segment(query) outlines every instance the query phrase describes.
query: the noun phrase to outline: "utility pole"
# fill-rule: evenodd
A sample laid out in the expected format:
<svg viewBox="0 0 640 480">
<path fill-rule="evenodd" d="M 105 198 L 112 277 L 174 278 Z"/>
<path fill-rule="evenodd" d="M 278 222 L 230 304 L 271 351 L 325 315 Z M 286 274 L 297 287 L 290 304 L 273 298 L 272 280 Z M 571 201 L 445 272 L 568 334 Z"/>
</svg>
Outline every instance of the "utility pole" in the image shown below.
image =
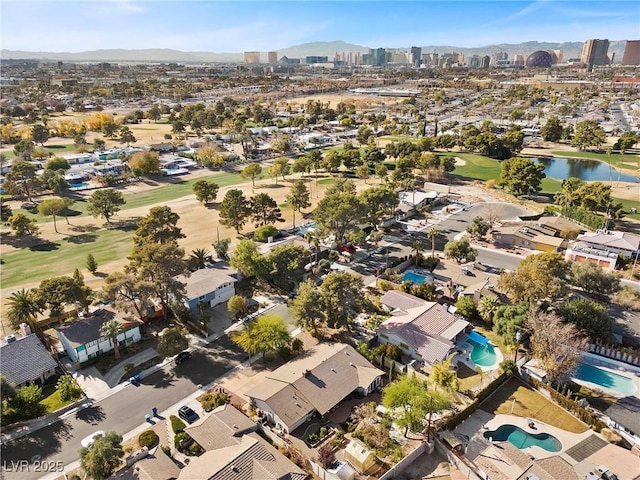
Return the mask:
<svg viewBox="0 0 640 480">
<path fill-rule="evenodd" d="M 432 396 L 430 397 L 429 412 L 428 424 L 427 435 L 427 443 L 430 443 L 430 435 L 431 429 L 432 415 L 433 411 L 432 410 L 433 398 Z"/>
</svg>

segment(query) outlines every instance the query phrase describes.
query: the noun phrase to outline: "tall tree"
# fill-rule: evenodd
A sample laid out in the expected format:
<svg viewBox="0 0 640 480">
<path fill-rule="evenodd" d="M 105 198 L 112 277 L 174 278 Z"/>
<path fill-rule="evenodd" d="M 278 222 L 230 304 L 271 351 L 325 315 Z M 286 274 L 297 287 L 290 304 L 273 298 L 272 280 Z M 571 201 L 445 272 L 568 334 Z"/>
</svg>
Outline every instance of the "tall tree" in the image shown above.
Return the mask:
<svg viewBox="0 0 640 480">
<path fill-rule="evenodd" d="M 54 229 L 56 233 L 59 233 L 57 229 L 56 217 L 64 213 L 68 208 L 72 200 L 67 198 L 54 198 L 45 200 L 38 204 L 38 213 L 43 216 L 52 216 L 54 225 Z"/>
<path fill-rule="evenodd" d="M 149 243 L 165 244 L 176 243 L 178 239 L 186 238 L 177 224 L 180 217 L 167 206 L 157 206 L 150 209 L 149 213 L 142 219 L 138 223 L 134 238 L 134 242 L 136 246 L 140 246 Z"/>
<path fill-rule="evenodd" d="M 296 211 L 300 213 L 302 209 L 311 206 L 310 197 L 310 192 L 303 180 L 296 180 L 293 184 L 290 191 L 287 196 L 286 199 L 293 211 L 293 228 L 295 228 L 295 215 Z"/>
<path fill-rule="evenodd" d="M 505 187 L 511 193 L 517 196 L 526 195 L 531 193 L 540 191 L 541 180 L 546 177 L 543 164 L 536 164 L 533 160 L 526 158 L 512 158 L 502 162 L 501 167 L 501 172 L 498 180 L 497 185 Z"/>
<path fill-rule="evenodd" d="M 74 278 L 67 276 L 61 276 L 57 277 L 53 277 L 43 280 L 36 291 L 41 305 L 50 308 L 50 317 L 57 317 L 63 314 L 63 305 L 71 305 L 77 302 L 82 302 L 86 297 L 86 293 L 80 284 Z"/>
<path fill-rule="evenodd" d="M 256 227 L 273 224 L 277 222 L 284 222 L 281 210 L 274 199 L 266 193 L 259 193 L 250 198 L 249 204 L 249 208 Z"/>
<path fill-rule="evenodd" d="M 540 129 L 540 133 L 544 141 L 557 142 L 562 138 L 563 125 L 560 120 L 557 116 L 551 116 L 547 121 L 544 126 Z"/>
<path fill-rule="evenodd" d="M 388 185 L 371 187 L 361 192 L 358 196 L 364 205 L 364 211 L 367 220 L 374 226 L 378 226 L 379 222 L 393 213 L 397 207 L 399 202 L 399 197 L 397 192 Z"/>
<path fill-rule="evenodd" d="M 335 235 L 336 242 L 340 244 L 344 243 L 345 238 L 348 232 L 356 228 L 362 218 L 365 208 L 361 200 L 354 194 L 345 192 L 343 193 L 327 194 L 318 204 L 314 212 L 314 217 L 321 232 Z"/>
<path fill-rule="evenodd" d="M 620 289 L 620 279 L 615 276 L 604 271 L 601 266 L 591 262 L 577 262 L 571 264 L 571 283 L 576 286 L 581 288 L 586 292 L 591 294 L 596 293 L 605 295 L 616 292 Z"/>
<path fill-rule="evenodd" d="M 100 328 L 100 336 L 109 339 L 113 347 L 115 359 L 118 360 L 120 357 L 119 347 L 119 343 L 117 337 L 124 332 L 124 328 L 122 324 L 116 320 L 111 320 L 104 323 Z"/>
<path fill-rule="evenodd" d="M 531 309 L 527 319 L 527 327 L 532 333 L 530 340 L 530 346 L 534 357 L 540 360 L 541 366 L 545 371 L 549 381 L 554 382 L 569 374 L 577 365 L 581 350 L 585 350 L 588 342 L 575 325 L 571 323 L 564 323 L 558 316 Z"/>
<path fill-rule="evenodd" d="M 223 260 L 228 260 L 228 251 L 231 240 L 228 238 L 225 238 L 214 241 L 212 245 L 218 259 Z"/>
<path fill-rule="evenodd" d="M 580 151 L 590 147 L 599 147 L 606 142 L 606 134 L 603 128 L 598 123 L 596 120 L 584 120 L 576 124 L 575 130 L 571 145 L 578 148 Z"/>
<path fill-rule="evenodd" d="M 431 239 L 432 253 L 431 257 L 435 257 L 435 243 L 436 239 L 439 234 L 439 232 L 436 227 L 431 227 L 427 232 L 427 236 Z"/>
<path fill-rule="evenodd" d="M 266 353 L 274 353 L 291 344 L 292 339 L 283 318 L 277 315 L 263 315 L 246 324 L 243 330 L 232 333 L 232 340 L 246 352 L 251 356 L 259 352 L 263 354 L 263 359 L 266 360 Z"/>
<path fill-rule="evenodd" d="M 278 176 L 282 176 L 284 182 L 284 180 L 286 175 L 289 174 L 290 169 L 289 162 L 287 158 L 282 157 L 275 160 L 269 170 L 269 174 L 275 179 L 276 185 L 278 180 Z"/>
<path fill-rule="evenodd" d="M 264 258 L 257 250 L 256 244 L 251 240 L 241 240 L 234 250 L 230 260 L 231 266 L 237 269 L 244 276 L 260 276 L 265 268 L 264 263 Z"/>
<path fill-rule="evenodd" d="M 24 214 L 20 213 L 14 213 L 9 217 L 8 221 L 11 228 L 18 237 L 26 235 L 31 235 L 35 236 L 39 233 L 39 229 L 36 224 L 36 220 L 29 217 Z"/>
<path fill-rule="evenodd" d="M 346 327 L 350 332 L 350 322 L 357 314 L 361 308 L 361 290 L 363 286 L 363 282 L 361 277 L 347 272 L 329 273 L 323 282 L 320 289 L 322 301 L 325 306 L 326 311 L 332 313 L 327 319 L 331 327 Z"/>
<path fill-rule="evenodd" d="M 524 303 L 513 305 L 502 305 L 497 307 L 493 314 L 493 332 L 501 336 L 504 342 L 508 345 L 515 345 L 517 332 L 521 330 L 525 326 L 529 311 L 529 305 Z"/>
<path fill-rule="evenodd" d="M 430 378 L 436 386 L 441 388 L 449 392 L 453 392 L 457 390 L 459 385 L 459 381 L 457 375 L 457 371 L 452 368 L 452 355 L 450 357 L 440 362 L 437 362 L 433 364 L 430 374 Z"/>
<path fill-rule="evenodd" d="M 143 175 L 154 174 L 160 173 L 160 164 L 158 152 L 150 151 L 137 152 L 130 157 L 128 161 L 128 164 L 134 176 L 139 177 Z"/>
<path fill-rule="evenodd" d="M 306 329 L 311 329 L 315 337 L 319 338 L 318 326 L 325 318 L 325 311 L 323 307 L 321 294 L 312 279 L 309 279 L 299 284 L 296 297 L 290 301 L 289 306 L 292 315 L 297 325 Z"/>
<path fill-rule="evenodd" d="M 500 275 L 499 284 L 500 288 L 515 302 L 522 302 L 533 303 L 546 299 L 553 301 L 560 299 L 567 293 L 567 282 L 569 274 L 569 265 L 559 253 L 544 253 L 527 256 L 518 266 L 514 272 L 506 272 Z"/>
<path fill-rule="evenodd" d="M 109 224 L 112 216 L 116 214 L 126 202 L 122 193 L 114 189 L 101 189 L 95 191 L 88 199 L 87 212 L 94 217 L 102 216 Z"/>
<path fill-rule="evenodd" d="M 593 340 L 597 340 L 610 341 L 613 337 L 615 322 L 609 315 L 606 308 L 602 305 L 591 300 L 580 298 L 576 298 L 563 303 L 557 310 L 558 315 L 566 321 L 573 324 Z"/>
<path fill-rule="evenodd" d="M 31 327 L 32 331 L 36 332 L 35 323 L 37 317 L 43 310 L 41 300 L 35 291 L 31 289 L 27 290 L 23 289 L 12 293 L 8 298 L 7 307 L 7 317 L 13 329 L 16 330 L 21 323 L 26 323 Z"/>
<path fill-rule="evenodd" d="M 147 308 L 149 304 L 149 299 L 153 291 L 153 285 L 143 279 L 139 279 L 134 275 L 118 271 L 110 274 L 106 277 L 102 288 L 103 292 L 103 296 L 105 300 L 115 300 L 114 305 L 116 309 L 128 312 L 133 309 L 141 320 L 147 316 Z"/>
<path fill-rule="evenodd" d="M 14 196 L 24 196 L 28 201 L 32 202 L 32 195 L 40 186 L 40 182 L 38 176 L 36 175 L 37 167 L 33 164 L 24 160 L 17 160 L 12 164 L 11 169 L 5 176 L 4 188 L 6 192 Z"/>
<path fill-rule="evenodd" d="M 220 223 L 225 226 L 234 228 L 238 234 L 245 224 L 249 215 L 250 211 L 248 203 L 242 191 L 237 189 L 231 189 L 226 194 L 219 207 Z"/>
<path fill-rule="evenodd" d="M 122 125 L 124 126 L 121 126 L 119 131 L 120 135 L 119 139 L 120 143 L 125 143 L 128 147 L 131 143 L 135 143 L 137 140 L 132 131 L 131 131 L 129 127 Z"/>
<path fill-rule="evenodd" d="M 179 327 L 173 327 L 171 328 L 165 328 L 160 334 L 156 348 L 156 350 L 161 356 L 166 357 L 174 356 L 188 348 L 189 344 L 188 338 L 184 334 Z"/>
<path fill-rule="evenodd" d="M 444 249 L 444 254 L 446 258 L 454 258 L 458 264 L 465 262 L 470 262 L 474 261 L 477 255 L 477 251 L 471 247 L 470 242 L 465 238 L 458 240 L 453 240 L 446 243 Z"/>
<path fill-rule="evenodd" d="M 33 142 L 39 143 L 43 146 L 46 141 L 48 140 L 49 136 L 49 131 L 43 124 L 37 124 L 32 127 L 31 132 L 31 138 Z"/>
<path fill-rule="evenodd" d="M 477 216 L 473 218 L 471 223 L 466 230 L 472 238 L 477 238 L 475 239 L 483 238 L 486 233 L 491 229 L 491 225 L 481 216 Z"/>
<path fill-rule="evenodd" d="M 122 445 L 122 437 L 115 432 L 108 432 L 106 435 L 97 437 L 90 448 L 83 448 L 80 452 L 81 459 L 80 462 L 82 468 L 89 476 L 95 480 L 104 480 L 111 476 L 120 465 L 124 452 Z"/>
<path fill-rule="evenodd" d="M 257 163 L 251 163 L 244 168 L 241 173 L 242 178 L 251 179 L 252 183 L 252 187 L 255 188 L 255 179 L 259 177 L 262 173 L 262 167 Z"/>
</svg>

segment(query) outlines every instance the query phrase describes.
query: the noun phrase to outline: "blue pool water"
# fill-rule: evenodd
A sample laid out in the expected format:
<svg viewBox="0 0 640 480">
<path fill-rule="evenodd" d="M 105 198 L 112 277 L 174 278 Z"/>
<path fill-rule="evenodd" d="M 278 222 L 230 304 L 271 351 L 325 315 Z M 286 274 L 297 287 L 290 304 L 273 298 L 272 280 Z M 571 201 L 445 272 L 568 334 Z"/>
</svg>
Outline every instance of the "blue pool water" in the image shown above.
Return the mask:
<svg viewBox="0 0 640 480">
<path fill-rule="evenodd" d="M 420 285 L 428 281 L 428 278 L 425 276 L 412 271 L 408 271 L 404 272 L 403 277 L 402 276 L 403 281 L 409 281 L 416 285 Z"/>
<path fill-rule="evenodd" d="M 307 232 L 315 230 L 317 226 L 316 223 L 311 223 L 309 224 L 308 224 L 298 228 L 297 231 L 298 235 L 303 236 L 305 236 Z"/>
<path fill-rule="evenodd" d="M 494 441 L 508 441 L 518 448 L 523 449 L 532 446 L 537 446 L 549 452 L 559 452 L 562 448 L 561 442 L 555 437 L 547 433 L 531 434 L 516 426 L 507 424 L 499 426 L 497 430 L 484 432 L 484 438 L 490 438 Z"/>
<path fill-rule="evenodd" d="M 81 182 L 81 183 L 70 184 L 68 188 L 70 190 L 75 190 L 82 189 L 90 187 L 90 185 L 89 184 L 85 182 Z"/>
<path fill-rule="evenodd" d="M 497 355 L 494 346 L 489 343 L 482 344 L 470 337 L 468 337 L 467 342 L 471 344 L 473 348 L 470 357 L 475 364 L 484 367 L 491 367 L 495 365 L 497 360 Z"/>
<path fill-rule="evenodd" d="M 467 334 L 469 339 L 473 340 L 477 343 L 483 345 L 489 344 L 489 340 L 485 337 L 474 330 L 472 330 Z"/>
<path fill-rule="evenodd" d="M 585 364 L 580 364 L 574 376 L 575 378 L 595 384 L 611 390 L 616 391 L 624 395 L 632 395 L 635 390 L 633 382 L 630 378 L 589 365 Z"/>
</svg>

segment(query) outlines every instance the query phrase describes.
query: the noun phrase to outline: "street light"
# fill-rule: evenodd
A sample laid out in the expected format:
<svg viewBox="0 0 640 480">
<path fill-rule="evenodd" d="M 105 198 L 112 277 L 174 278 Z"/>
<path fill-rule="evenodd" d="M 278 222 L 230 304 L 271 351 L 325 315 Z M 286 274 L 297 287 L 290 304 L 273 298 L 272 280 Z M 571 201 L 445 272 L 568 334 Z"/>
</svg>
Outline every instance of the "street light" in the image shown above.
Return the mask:
<svg viewBox="0 0 640 480">
<path fill-rule="evenodd" d="M 522 337 L 520 331 L 517 331 L 515 336 L 516 342 L 515 354 L 514 359 L 514 363 L 517 363 L 517 359 L 519 344 Z"/>
</svg>

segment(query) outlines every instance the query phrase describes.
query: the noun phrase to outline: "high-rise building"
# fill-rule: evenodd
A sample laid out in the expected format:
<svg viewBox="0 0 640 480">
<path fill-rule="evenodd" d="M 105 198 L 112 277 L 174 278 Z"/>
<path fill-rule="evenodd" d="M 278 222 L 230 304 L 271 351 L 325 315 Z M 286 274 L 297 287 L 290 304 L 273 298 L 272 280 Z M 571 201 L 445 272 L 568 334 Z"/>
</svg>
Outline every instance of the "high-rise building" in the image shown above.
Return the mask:
<svg viewBox="0 0 640 480">
<path fill-rule="evenodd" d="M 244 52 L 244 62 L 247 64 L 259 64 L 260 62 L 260 52 Z"/>
<path fill-rule="evenodd" d="M 386 64 L 387 62 L 387 57 L 385 48 L 377 48 L 375 51 L 375 65 L 378 66 L 382 66 Z"/>
<path fill-rule="evenodd" d="M 487 55 L 486 55 L 481 58 L 480 68 L 485 69 L 490 67 L 491 59 L 492 58 Z"/>
<path fill-rule="evenodd" d="M 278 58 L 277 57 L 278 53 L 274 51 L 270 51 L 269 53 L 268 51 L 268 63 L 277 63 Z"/>
<path fill-rule="evenodd" d="M 622 60 L 622 65 L 640 65 L 640 40 L 627 40 Z"/>
<path fill-rule="evenodd" d="M 470 56 L 468 60 L 468 67 L 471 68 L 475 69 L 480 68 L 481 62 L 481 57 L 478 55 L 473 54 L 475 55 Z"/>
<path fill-rule="evenodd" d="M 305 59 L 305 63 L 308 64 L 327 63 L 328 61 L 328 56 L 306 56 Z"/>
<path fill-rule="evenodd" d="M 412 46 L 410 50 L 410 63 L 412 63 L 415 67 L 419 67 L 421 62 L 422 49 L 419 47 Z"/>
<path fill-rule="evenodd" d="M 609 46 L 609 39 L 589 39 L 584 44 L 581 56 L 582 63 L 586 64 L 588 68 L 599 65 L 607 65 L 611 62 L 607 55 Z"/>
</svg>

